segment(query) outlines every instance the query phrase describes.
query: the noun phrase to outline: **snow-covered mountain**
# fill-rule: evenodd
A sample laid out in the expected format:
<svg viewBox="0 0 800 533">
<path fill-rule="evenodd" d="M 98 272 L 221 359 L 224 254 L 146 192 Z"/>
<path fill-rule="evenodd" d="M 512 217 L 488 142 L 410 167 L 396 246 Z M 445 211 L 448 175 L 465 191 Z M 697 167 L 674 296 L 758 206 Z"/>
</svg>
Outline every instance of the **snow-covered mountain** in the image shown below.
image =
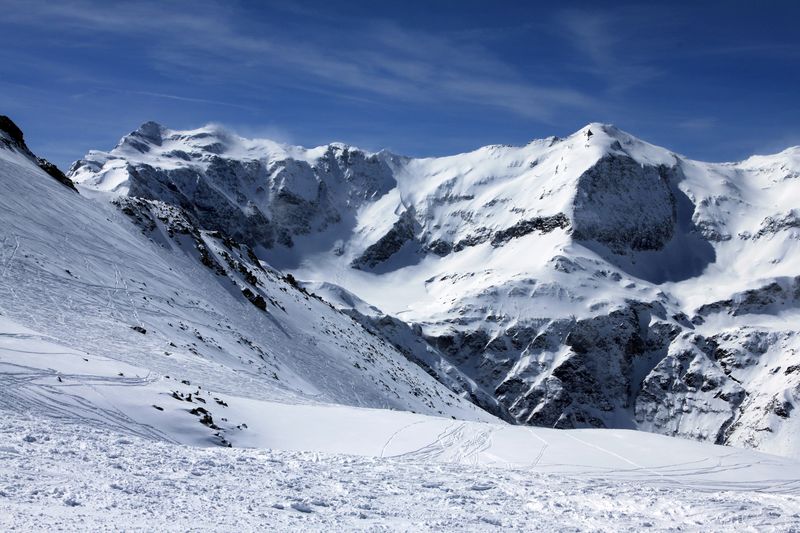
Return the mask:
<svg viewBox="0 0 800 533">
<path fill-rule="evenodd" d="M 76 193 L 43 172 L 32 155 L 10 144 L 0 150 L 0 315 L 60 343 L 53 353 L 65 353 L 69 349 L 141 368 L 135 380 L 157 391 L 191 399 L 192 392 L 210 389 L 217 395 L 232 394 L 253 399 L 334 404 L 393 409 L 474 420 L 493 420 L 492 416 L 440 384 L 385 341 L 364 329 L 357 321 L 307 293 L 292 280 L 256 259 L 251 249 L 217 232 L 202 230 L 188 221 L 182 209 L 166 203 L 136 198 L 121 198 L 114 204 L 90 199 Z M 177 424 L 167 408 L 162 424 L 148 423 L 156 434 L 173 435 L 182 442 L 237 442 L 241 421 L 227 423 L 216 418 L 223 406 L 212 401 L 202 406 L 215 421 L 202 424 L 203 419 L 173 405 L 185 420 Z M 25 403 L 33 394 L 29 389 L 38 383 L 23 383 L 24 387 L 3 387 L 3 401 Z M 112 405 L 132 425 L 137 417 L 126 409 L 153 409 L 158 402 L 136 402 L 137 406 Z M 78 418 L 95 404 L 73 390 L 74 416 Z M 62 402 L 54 402 L 53 413 L 62 413 Z M 110 410 L 100 395 L 101 407 Z"/>
<path fill-rule="evenodd" d="M 261 260 L 292 274 L 308 288 L 398 348 L 448 387 L 506 419 L 537 426 L 634 428 L 800 456 L 800 418 L 792 412 L 800 400 L 800 362 L 797 326 L 800 299 L 798 185 L 800 178 L 800 147 L 735 163 L 701 163 L 644 142 L 610 125 L 592 123 L 567 137 L 536 140 L 524 146 L 491 146 L 449 157 L 417 159 L 334 144 L 310 149 L 242 138 L 216 125 L 179 132 L 148 122 L 108 152 L 90 152 L 68 172 L 85 194 L 110 197 L 135 219 L 159 219 L 153 210 L 176 209 L 189 225 L 246 243 Z"/>
<path fill-rule="evenodd" d="M 136 530 L 484 530 L 500 528 L 597 530 L 749 528 L 781 531 L 800 525 L 800 463 L 790 458 L 622 429 L 557 429 L 508 424 L 499 419 L 549 425 L 606 425 L 707 438 L 723 423 L 727 442 L 797 455 L 794 406 L 798 370 L 791 364 L 797 284 L 790 265 L 752 254 L 770 242 L 792 259 L 791 223 L 774 214 L 746 237 L 709 238 L 741 223 L 712 200 L 690 212 L 722 187 L 688 167 L 717 168 L 676 158 L 599 124 L 560 142 L 550 138 L 522 148 L 494 147 L 452 158 L 417 160 L 334 145 L 310 150 L 242 139 L 215 127 L 181 133 L 148 123 L 109 153 L 91 153 L 71 170 L 78 185 L 28 150 L 20 130 L 8 119 L 0 120 L 0 519 L 0 529 Z M 779 212 L 766 198 L 790 194 L 790 183 L 772 182 L 747 196 L 746 213 Z M 750 258 L 732 275 L 718 259 L 733 242 Z M 773 159 L 743 163 L 776 174 Z M 717 226 L 692 221 L 695 212 L 707 213 Z M 764 279 L 739 278 L 759 267 Z M 720 283 L 704 293 L 704 279 Z"/>
</svg>

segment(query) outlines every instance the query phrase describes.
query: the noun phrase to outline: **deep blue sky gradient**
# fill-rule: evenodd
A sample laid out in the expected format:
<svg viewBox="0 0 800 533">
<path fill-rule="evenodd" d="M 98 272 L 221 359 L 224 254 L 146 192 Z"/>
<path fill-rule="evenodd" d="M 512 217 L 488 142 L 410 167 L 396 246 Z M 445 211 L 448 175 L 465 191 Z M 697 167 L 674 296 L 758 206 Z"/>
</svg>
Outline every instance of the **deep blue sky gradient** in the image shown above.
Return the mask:
<svg viewBox="0 0 800 533">
<path fill-rule="evenodd" d="M 323 2 L 123 2 L 0 0 L 0 114 L 8 114 L 23 128 L 32 150 L 64 167 L 90 149 L 110 149 L 122 135 L 151 119 L 173 128 L 193 128 L 209 122 L 219 122 L 246 136 L 261 136 L 308 146 L 341 140 L 371 150 L 386 148 L 401 154 L 423 156 L 455 153 L 494 143 L 522 144 L 534 138 L 568 134 L 591 121 L 610 122 L 642 138 L 702 160 L 737 160 L 753 153 L 775 152 L 800 143 L 800 2 L 671 2 L 642 4 L 619 2 L 487 2 L 483 1 Z"/>
</svg>

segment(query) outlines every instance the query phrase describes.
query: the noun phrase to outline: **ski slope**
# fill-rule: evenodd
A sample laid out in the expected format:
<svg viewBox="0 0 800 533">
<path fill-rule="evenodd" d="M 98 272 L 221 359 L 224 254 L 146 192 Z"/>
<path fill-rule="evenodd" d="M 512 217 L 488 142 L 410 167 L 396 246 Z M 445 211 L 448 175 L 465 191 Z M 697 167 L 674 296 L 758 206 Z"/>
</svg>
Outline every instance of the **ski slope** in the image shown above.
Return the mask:
<svg viewBox="0 0 800 533">
<path fill-rule="evenodd" d="M 651 451 L 673 459 L 673 465 L 643 470 L 628 464 L 603 470 L 566 467 L 567 472 L 529 467 L 439 463 L 411 458 L 382 458 L 262 449 L 195 448 L 145 440 L 90 427 L 79 429 L 44 419 L 13 414 L 0 427 L 0 529 L 34 531 L 61 529 L 75 530 L 190 531 L 270 530 L 275 531 L 505 531 L 634 531 L 649 530 L 720 531 L 794 531 L 800 523 L 797 481 L 786 480 L 785 464 L 745 455 L 746 465 L 732 461 L 666 455 L 670 448 L 651 447 Z M 758 472 L 756 481 L 734 481 L 748 470 Z M 727 480 L 707 481 L 713 473 Z"/>
</svg>

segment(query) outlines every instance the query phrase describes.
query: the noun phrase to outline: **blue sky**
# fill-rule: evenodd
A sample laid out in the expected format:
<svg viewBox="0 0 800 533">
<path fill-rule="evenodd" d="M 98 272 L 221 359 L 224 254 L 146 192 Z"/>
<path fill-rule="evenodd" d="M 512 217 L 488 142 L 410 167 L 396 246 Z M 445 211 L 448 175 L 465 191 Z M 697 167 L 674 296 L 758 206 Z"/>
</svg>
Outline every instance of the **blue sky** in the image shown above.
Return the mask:
<svg viewBox="0 0 800 533">
<path fill-rule="evenodd" d="M 110 149 L 120 137 L 150 119 L 173 128 L 190 128 L 217 121 L 246 136 L 263 136 L 306 146 L 341 140 L 367 149 L 387 148 L 398 153 L 421 156 L 455 153 L 494 143 L 522 144 L 534 138 L 568 134 L 591 121 L 610 122 L 640 137 L 702 160 L 737 160 L 753 153 L 774 152 L 800 143 L 800 2 L 752 2 L 688 3 L 563 2 L 391 1 L 381 2 L 123 2 L 0 0 L 0 113 L 9 115 L 23 128 L 32 150 L 64 167 L 90 149 Z"/>
</svg>

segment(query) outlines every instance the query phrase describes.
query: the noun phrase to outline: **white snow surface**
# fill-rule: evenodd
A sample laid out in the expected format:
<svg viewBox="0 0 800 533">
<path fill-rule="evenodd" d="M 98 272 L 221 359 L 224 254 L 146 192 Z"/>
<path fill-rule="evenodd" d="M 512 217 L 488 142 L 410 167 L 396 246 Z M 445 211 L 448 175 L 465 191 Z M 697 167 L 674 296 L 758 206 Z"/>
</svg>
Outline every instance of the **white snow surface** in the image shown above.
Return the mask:
<svg viewBox="0 0 800 533">
<path fill-rule="evenodd" d="M 271 530 L 470 531 L 503 529 L 524 530 L 726 530 L 732 527 L 787 532 L 800 526 L 800 464 L 785 458 L 634 431 L 616 430 L 556 430 L 447 419 L 405 412 L 255 400 L 183 383 L 119 361 L 69 349 L 3 317 L 0 321 L 0 382 L 4 396 L 0 409 L 0 529 L 160 530 L 175 531 Z M 236 448 L 217 448 L 189 409 L 202 406 L 211 410 Z M 194 396 L 191 402 L 171 396 L 171 392 Z"/>
<path fill-rule="evenodd" d="M 244 283 L 237 272 L 221 278 L 199 263 L 188 237 L 169 238 L 161 225 L 149 239 L 114 206 L 71 193 L 13 152 L 0 150 L 0 258 L 0 312 L 76 348 L 136 365 L 146 360 L 148 371 L 194 381 L 213 372 L 217 389 L 262 399 L 309 401 L 406 410 L 485 421 L 494 418 L 453 394 L 387 344 L 367 332 L 347 316 L 292 288 L 272 270 L 255 271 L 265 297 L 271 298 L 268 311 L 262 313 L 240 296 Z M 215 255 L 228 252 L 214 239 L 204 234 L 204 245 Z M 146 334 L 137 333 L 132 327 L 145 328 Z"/>
</svg>

